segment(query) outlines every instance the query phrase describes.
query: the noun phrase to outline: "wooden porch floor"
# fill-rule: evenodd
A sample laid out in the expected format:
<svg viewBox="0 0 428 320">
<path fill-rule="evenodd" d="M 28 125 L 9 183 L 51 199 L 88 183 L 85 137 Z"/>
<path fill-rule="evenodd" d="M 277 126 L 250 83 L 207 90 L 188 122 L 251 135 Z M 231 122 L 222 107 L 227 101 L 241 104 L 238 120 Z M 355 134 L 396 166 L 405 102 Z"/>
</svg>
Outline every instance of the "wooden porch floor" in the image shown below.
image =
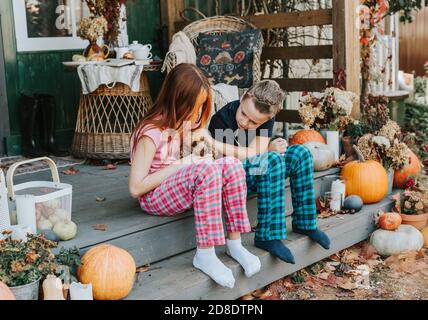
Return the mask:
<svg viewBox="0 0 428 320">
<path fill-rule="evenodd" d="M 387 199 L 375 205 L 367 206 L 358 214 L 332 217 L 328 219 L 319 220 L 319 225 L 332 239 L 332 248 L 328 251 L 309 241 L 306 237 L 295 234 L 288 230 L 287 244 L 296 257 L 296 265 L 287 264 L 252 246 L 253 232 L 243 237 L 244 242 L 248 244 L 249 250 L 258 255 L 262 262 L 262 271 L 248 280 L 237 263 L 225 255 L 223 246 L 218 248 L 217 252 L 221 258 L 233 271 L 237 281 L 234 289 L 225 289 L 217 285 L 205 275 L 192 267 L 191 263 L 195 244 L 194 220 L 191 212 L 172 217 L 154 217 L 143 213 L 136 200 L 130 197 L 127 185 L 129 165 L 121 165 L 115 170 L 103 170 L 103 167 L 80 165 L 75 167 L 81 172 L 68 176 L 60 174 L 61 181 L 73 185 L 72 219 L 78 226 L 78 233 L 75 239 L 65 242 L 60 242 L 59 246 L 70 247 L 77 246 L 83 253 L 93 246 L 105 242 L 124 248 L 133 256 L 138 266 L 151 264 L 150 271 L 138 274 L 133 292 L 126 298 L 131 299 L 234 299 L 315 262 L 367 238 L 373 227 L 372 215 L 380 209 L 387 209 L 392 203 Z M 337 168 L 316 174 L 315 187 L 317 196 L 327 191 L 338 172 Z M 15 184 L 31 180 L 50 180 L 49 171 L 15 177 Z M 255 224 L 257 203 L 255 198 L 248 200 L 248 210 L 251 222 Z M 99 231 L 92 228 L 97 224 L 106 224 L 107 231 Z M 287 226 L 291 225 L 290 216 L 292 207 L 289 205 L 286 211 L 288 221 Z M 291 204 L 289 185 L 286 189 L 286 201 Z M 97 198 L 106 198 L 101 202 L 97 202 Z"/>
</svg>

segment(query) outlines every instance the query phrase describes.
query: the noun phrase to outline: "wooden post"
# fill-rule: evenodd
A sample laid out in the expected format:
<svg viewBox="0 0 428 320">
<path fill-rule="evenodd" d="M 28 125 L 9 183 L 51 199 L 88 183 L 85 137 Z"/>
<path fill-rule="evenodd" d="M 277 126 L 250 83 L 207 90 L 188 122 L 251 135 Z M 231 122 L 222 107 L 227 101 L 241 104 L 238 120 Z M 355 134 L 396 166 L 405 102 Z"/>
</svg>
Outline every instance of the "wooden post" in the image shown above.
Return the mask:
<svg viewBox="0 0 428 320">
<path fill-rule="evenodd" d="M 345 89 L 353 92 L 360 96 L 361 87 L 360 84 L 360 76 L 361 72 L 360 65 L 360 52 L 359 31 L 357 22 L 359 18 L 358 11 L 359 0 L 333 0 L 333 69 L 336 70 L 341 69 L 345 70 L 347 75 Z M 351 115 L 356 118 L 359 118 L 360 114 L 359 108 L 354 108 Z"/>
<path fill-rule="evenodd" d="M 7 93 L 6 78 L 5 65 L 3 45 L 2 26 L 2 17 L 0 12 L 0 116 L 0 156 L 6 153 L 6 150 L 4 150 L 4 139 L 10 135 L 10 128 L 9 117 L 8 104 Z"/>
<path fill-rule="evenodd" d="M 161 14 L 161 22 L 162 26 L 165 25 L 168 27 L 168 39 L 170 43 L 172 37 L 176 31 L 175 30 L 175 23 L 180 20 L 180 12 L 184 10 L 184 0 L 160 0 Z"/>
</svg>

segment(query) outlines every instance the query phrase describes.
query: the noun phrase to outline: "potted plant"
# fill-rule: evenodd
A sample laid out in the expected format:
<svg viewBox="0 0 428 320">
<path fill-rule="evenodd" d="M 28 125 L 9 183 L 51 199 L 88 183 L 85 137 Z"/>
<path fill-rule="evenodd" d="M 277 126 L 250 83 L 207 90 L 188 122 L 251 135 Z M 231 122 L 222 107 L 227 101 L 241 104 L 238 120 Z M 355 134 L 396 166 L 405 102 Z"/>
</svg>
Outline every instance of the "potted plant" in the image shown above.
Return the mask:
<svg viewBox="0 0 428 320">
<path fill-rule="evenodd" d="M 39 284 L 41 279 L 49 274 L 54 273 L 57 266 L 55 256 L 50 249 L 56 247 L 56 243 L 46 239 L 42 236 L 28 234 L 26 241 L 20 240 L 12 240 L 10 231 L 3 232 L 5 239 L 0 241 L 0 280 L 10 287 L 17 300 L 37 300 L 39 293 Z"/>
<path fill-rule="evenodd" d="M 419 230 L 422 230 L 426 225 L 428 218 L 428 192 L 425 190 L 421 190 L 413 187 L 412 189 L 406 189 L 401 195 L 399 194 L 395 195 L 393 198 L 395 202 L 395 210 L 401 215 L 403 224 L 408 224 L 413 226 Z"/>
<path fill-rule="evenodd" d="M 102 49 L 97 43 L 97 39 L 104 35 L 108 29 L 108 23 L 106 19 L 102 16 L 98 17 L 90 17 L 82 19 L 79 25 L 79 34 L 82 39 L 86 39 L 90 42 L 85 50 L 83 55 L 88 58 L 103 60 L 108 54 L 103 51 L 104 48 L 109 49 L 107 46 L 103 45 Z"/>
<path fill-rule="evenodd" d="M 340 150 L 340 132 L 343 132 L 347 124 L 353 121 L 350 115 L 355 104 L 358 103 L 358 96 L 351 92 L 340 90 L 342 89 L 332 87 L 327 89 L 321 95 L 307 94 L 302 97 L 300 104 L 299 114 L 305 127 L 311 128 L 316 130 L 320 130 L 326 140 L 328 145 L 334 150 L 336 160 L 339 160 Z"/>
</svg>

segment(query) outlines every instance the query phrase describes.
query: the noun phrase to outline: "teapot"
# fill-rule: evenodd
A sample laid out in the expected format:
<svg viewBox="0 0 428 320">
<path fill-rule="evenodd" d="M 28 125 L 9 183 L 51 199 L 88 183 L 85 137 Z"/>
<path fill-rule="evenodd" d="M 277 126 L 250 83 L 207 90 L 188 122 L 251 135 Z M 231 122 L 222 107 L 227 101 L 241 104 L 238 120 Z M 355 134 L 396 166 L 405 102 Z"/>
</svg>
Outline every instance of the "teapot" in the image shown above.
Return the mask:
<svg viewBox="0 0 428 320">
<path fill-rule="evenodd" d="M 152 49 L 152 45 L 151 44 L 143 45 L 138 43 L 138 41 L 133 41 L 129 48 L 134 54 L 135 59 L 139 60 L 143 60 L 152 58 L 152 53 L 149 51 Z"/>
</svg>

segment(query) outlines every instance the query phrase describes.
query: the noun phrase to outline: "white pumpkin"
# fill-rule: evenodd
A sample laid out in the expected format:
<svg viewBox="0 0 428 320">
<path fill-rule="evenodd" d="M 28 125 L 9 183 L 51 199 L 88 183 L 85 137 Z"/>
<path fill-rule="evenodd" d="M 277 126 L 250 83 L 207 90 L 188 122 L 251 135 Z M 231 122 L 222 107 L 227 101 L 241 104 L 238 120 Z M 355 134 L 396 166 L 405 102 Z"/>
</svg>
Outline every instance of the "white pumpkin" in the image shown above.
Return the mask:
<svg viewBox="0 0 428 320">
<path fill-rule="evenodd" d="M 390 231 L 381 229 L 376 230 L 370 237 L 370 242 L 375 248 L 380 255 L 386 256 L 395 255 L 408 251 L 419 251 L 422 247 L 424 243 L 424 239 L 420 231 L 411 225 L 407 225 L 401 224 L 398 229 L 394 231 Z"/>
<path fill-rule="evenodd" d="M 53 228 L 53 232 L 57 235 L 60 240 L 65 241 L 69 240 L 75 237 L 75 236 L 77 232 L 77 227 L 75 223 L 71 221 L 67 220 L 62 220 L 57 222 Z"/>
<path fill-rule="evenodd" d="M 60 208 L 59 208 L 55 210 L 54 214 L 60 218 L 60 219 L 69 220 L 70 220 L 70 215 L 68 211 L 64 209 Z"/>
<path fill-rule="evenodd" d="M 58 199 L 53 199 L 48 201 L 47 201 L 43 203 L 45 207 L 49 207 L 55 210 L 59 208 L 60 208 L 61 204 L 61 201 Z"/>
<path fill-rule="evenodd" d="M 37 228 L 40 230 L 50 230 L 54 227 L 53 226 L 52 222 L 47 219 L 46 219 L 42 217 L 38 222 L 37 224 Z"/>
<path fill-rule="evenodd" d="M 308 148 L 311 153 L 313 157 L 314 171 L 321 171 L 326 170 L 332 167 L 335 162 L 335 156 L 334 152 L 331 147 L 325 144 L 318 142 L 308 142 L 303 145 Z"/>
<path fill-rule="evenodd" d="M 54 225 L 59 221 L 63 220 L 63 218 L 58 216 L 59 215 L 54 214 L 52 215 L 47 219 Z"/>
</svg>

